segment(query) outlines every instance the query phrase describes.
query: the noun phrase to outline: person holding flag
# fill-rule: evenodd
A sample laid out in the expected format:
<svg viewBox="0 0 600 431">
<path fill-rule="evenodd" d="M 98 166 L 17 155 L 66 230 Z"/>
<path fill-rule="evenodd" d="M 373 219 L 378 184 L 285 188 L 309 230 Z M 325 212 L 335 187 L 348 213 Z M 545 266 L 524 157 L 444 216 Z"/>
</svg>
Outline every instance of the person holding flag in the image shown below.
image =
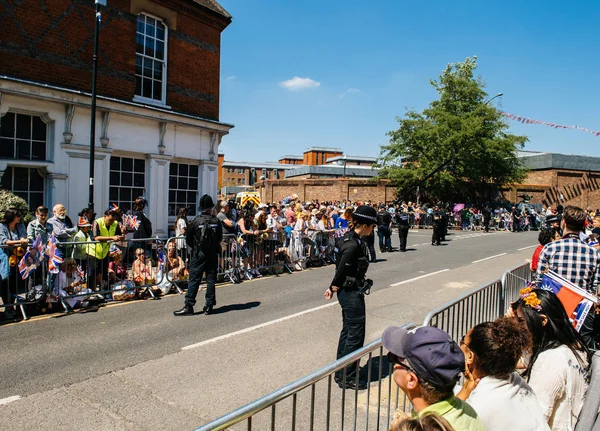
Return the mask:
<svg viewBox="0 0 600 431">
<path fill-rule="evenodd" d="M 43 256 L 43 245 L 48 243 L 49 236 L 53 231 L 53 227 L 52 223 L 48 222 L 48 208 L 44 206 L 39 206 L 36 210 L 35 214 L 36 218 L 29 223 L 27 227 L 27 238 L 32 248 L 42 251 L 41 256 Z M 29 288 L 43 283 L 44 272 L 42 267 L 37 265 L 40 263 L 34 258 L 33 260 L 36 264 L 34 273 L 28 273 L 29 279 Z"/>
<path fill-rule="evenodd" d="M 542 249 L 538 261 L 537 270 L 533 284 L 537 287 L 541 287 L 546 272 L 551 271 L 566 280 L 596 296 L 596 290 L 600 284 L 600 254 L 586 243 L 580 239 L 580 233 L 584 231 L 587 214 L 583 209 L 573 206 L 567 206 L 564 210 L 560 221 L 563 234 L 561 239 L 549 243 Z M 595 349 L 595 345 L 600 338 L 594 327 L 595 312 L 589 312 L 581 328 L 580 333 L 589 348 Z"/>
<path fill-rule="evenodd" d="M 0 292 L 5 309 L 4 310 L 5 319 L 9 320 L 14 318 L 16 314 L 14 308 L 6 305 L 14 303 L 14 296 L 19 291 L 23 290 L 24 284 L 19 272 L 16 268 L 20 258 L 25 252 L 24 247 L 28 245 L 27 233 L 25 227 L 21 222 L 22 213 L 19 210 L 9 208 L 4 213 L 4 215 L 0 221 L 0 245 L 3 251 L 9 258 L 10 272 L 8 278 L 3 278 L 0 284 Z"/>
</svg>

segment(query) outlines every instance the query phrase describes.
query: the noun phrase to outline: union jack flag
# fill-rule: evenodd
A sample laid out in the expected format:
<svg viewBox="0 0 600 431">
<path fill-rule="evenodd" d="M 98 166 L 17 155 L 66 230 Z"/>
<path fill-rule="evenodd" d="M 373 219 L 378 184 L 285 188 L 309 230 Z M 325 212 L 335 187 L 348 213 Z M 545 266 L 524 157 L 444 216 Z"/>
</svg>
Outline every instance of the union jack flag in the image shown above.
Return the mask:
<svg viewBox="0 0 600 431">
<path fill-rule="evenodd" d="M 78 265 L 76 271 L 78 275 L 81 279 L 84 279 L 86 275 L 86 274 L 82 267 Z"/>
<path fill-rule="evenodd" d="M 30 247 L 29 252 L 31 255 L 33 259 L 38 265 L 43 261 L 44 257 L 44 246 L 41 239 L 41 235 L 38 234 L 38 235 Z"/>
<path fill-rule="evenodd" d="M 113 204 L 110 205 L 109 209 L 113 211 L 118 211 L 119 209 L 119 207 L 117 205 L 113 203 Z"/>
<path fill-rule="evenodd" d="M 60 250 L 58 250 L 56 246 L 56 242 L 54 234 L 52 234 L 48 242 L 46 250 L 46 255 L 48 258 L 48 271 L 55 274 L 60 271 L 60 266 L 64 261 L 62 256 Z"/>
<path fill-rule="evenodd" d="M 29 277 L 31 274 L 38 266 L 34 261 L 29 251 L 27 251 L 21 260 L 18 264 L 18 269 L 21 276 L 23 280 Z"/>
<path fill-rule="evenodd" d="M 158 261 L 161 267 L 162 266 L 163 266 L 165 262 L 165 260 L 164 255 L 162 250 L 159 250 L 157 255 Z"/>
</svg>

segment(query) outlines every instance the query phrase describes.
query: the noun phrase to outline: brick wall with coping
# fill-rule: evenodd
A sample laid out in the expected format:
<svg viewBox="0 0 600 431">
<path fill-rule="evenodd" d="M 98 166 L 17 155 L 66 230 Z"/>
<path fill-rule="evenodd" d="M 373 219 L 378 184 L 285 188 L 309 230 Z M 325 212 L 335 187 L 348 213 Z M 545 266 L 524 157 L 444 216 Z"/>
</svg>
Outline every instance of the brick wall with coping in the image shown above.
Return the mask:
<svg viewBox="0 0 600 431">
<path fill-rule="evenodd" d="M 25 0 L 21 2 L 0 2 L 0 74 L 18 78 L 87 92 L 91 92 L 91 78 L 94 24 L 94 2 L 82 0 L 59 0 L 45 1 Z M 166 103 L 175 111 L 215 120 L 219 120 L 220 52 L 220 35 L 231 21 L 192 2 L 181 0 L 154 0 L 154 2 L 175 12 L 177 16 L 177 29 L 169 29 L 167 60 L 167 88 Z M 137 15 L 130 13 L 130 0 L 111 0 L 103 12 L 99 43 L 99 63 L 97 88 L 100 95 L 132 102 L 135 94 L 136 25 Z"/>
</svg>

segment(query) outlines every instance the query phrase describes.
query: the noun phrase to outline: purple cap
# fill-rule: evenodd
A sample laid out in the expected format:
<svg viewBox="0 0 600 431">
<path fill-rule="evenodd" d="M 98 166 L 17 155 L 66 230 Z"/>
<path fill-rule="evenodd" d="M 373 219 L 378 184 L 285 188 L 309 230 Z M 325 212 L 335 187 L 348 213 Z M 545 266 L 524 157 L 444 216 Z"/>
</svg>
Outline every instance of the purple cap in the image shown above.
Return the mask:
<svg viewBox="0 0 600 431">
<path fill-rule="evenodd" d="M 389 327 L 383 332 L 382 339 L 384 347 L 398 357 L 406 359 L 419 377 L 438 388 L 444 388 L 457 381 L 459 374 L 465 370 L 465 360 L 464 355 L 459 346 L 445 331 L 431 326 L 424 326 L 409 330 L 399 327 Z"/>
</svg>

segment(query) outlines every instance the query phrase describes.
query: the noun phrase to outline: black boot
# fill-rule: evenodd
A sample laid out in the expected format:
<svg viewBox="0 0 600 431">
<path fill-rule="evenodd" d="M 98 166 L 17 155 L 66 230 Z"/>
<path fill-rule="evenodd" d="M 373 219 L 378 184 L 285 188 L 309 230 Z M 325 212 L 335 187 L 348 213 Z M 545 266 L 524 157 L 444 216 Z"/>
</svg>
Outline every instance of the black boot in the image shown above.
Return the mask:
<svg viewBox="0 0 600 431">
<path fill-rule="evenodd" d="M 186 305 L 181 309 L 173 312 L 174 317 L 175 316 L 186 316 L 193 315 L 194 313 L 193 307 L 188 305 Z"/>
<path fill-rule="evenodd" d="M 211 306 L 206 305 L 203 309 L 203 313 L 206 315 L 212 314 L 213 306 Z"/>
</svg>

